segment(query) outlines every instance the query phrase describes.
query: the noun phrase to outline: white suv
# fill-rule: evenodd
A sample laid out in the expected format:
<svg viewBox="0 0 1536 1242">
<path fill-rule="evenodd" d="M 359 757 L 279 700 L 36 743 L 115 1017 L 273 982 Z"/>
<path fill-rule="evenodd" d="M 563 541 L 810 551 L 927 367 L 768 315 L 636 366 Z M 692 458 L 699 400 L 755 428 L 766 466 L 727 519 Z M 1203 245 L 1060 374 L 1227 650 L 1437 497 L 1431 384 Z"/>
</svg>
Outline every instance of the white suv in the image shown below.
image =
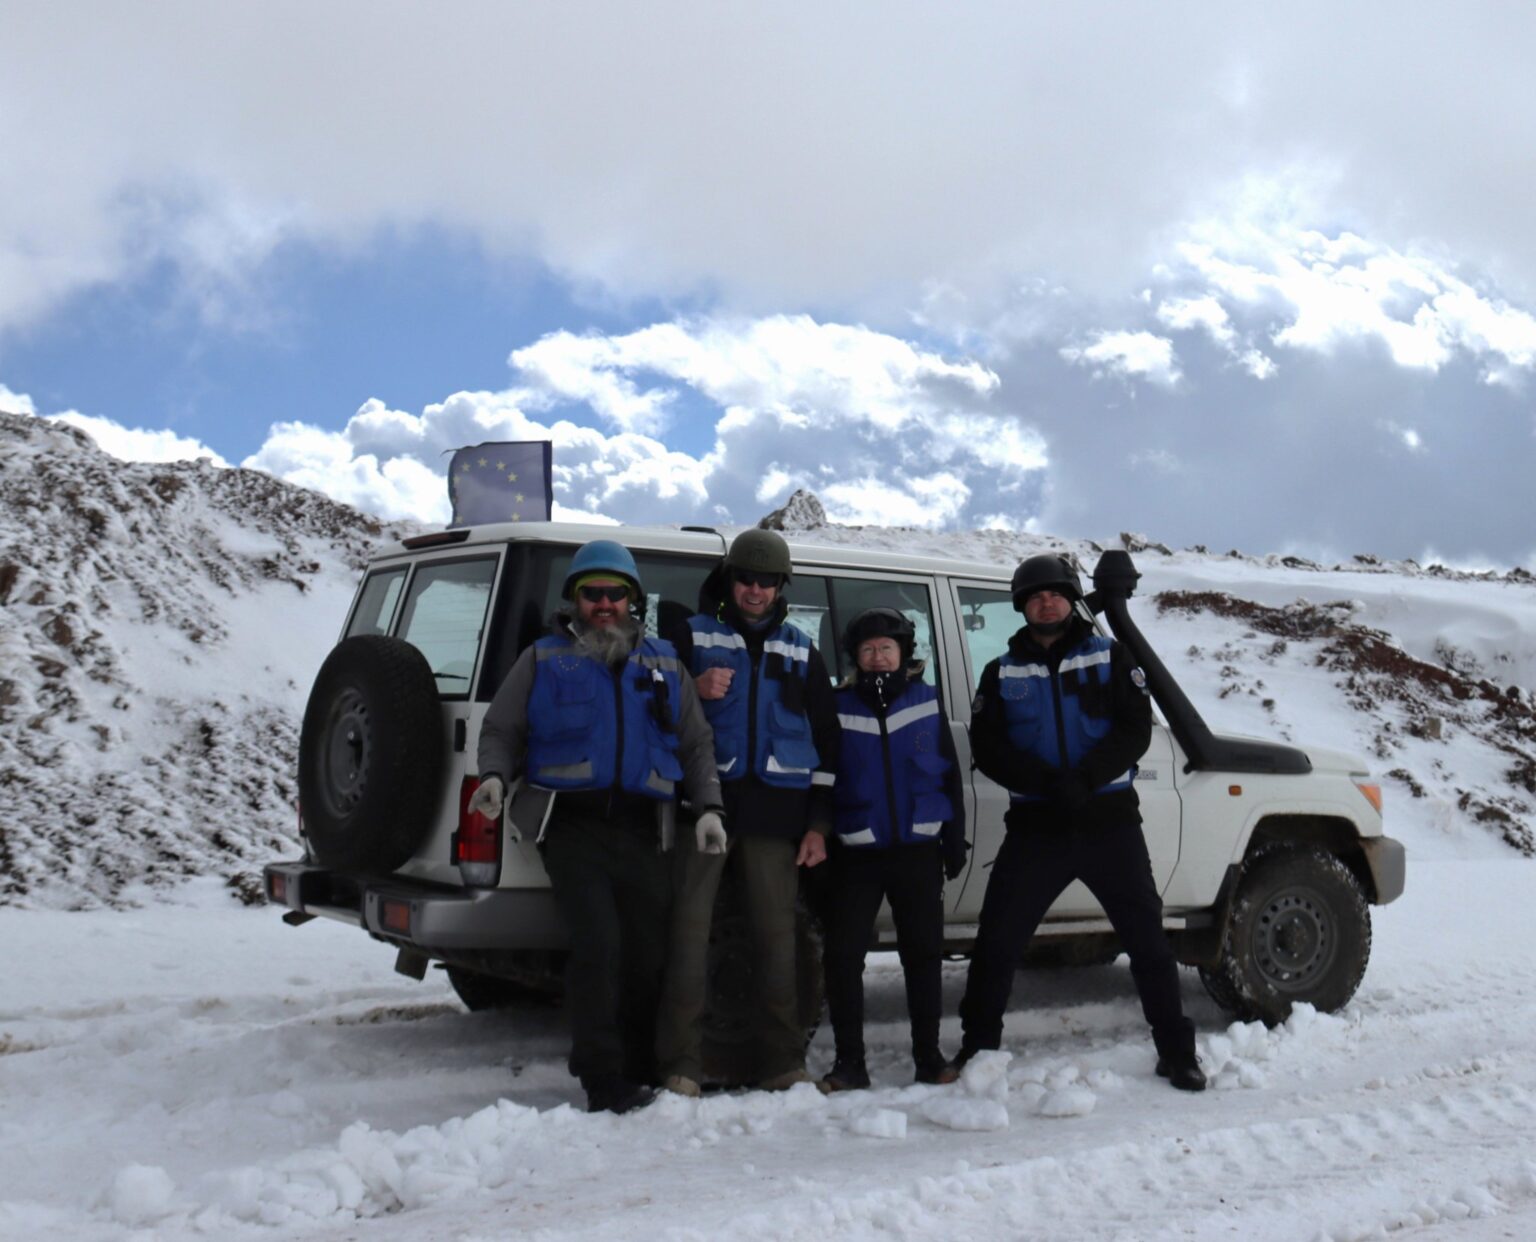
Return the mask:
<svg viewBox="0 0 1536 1242">
<path fill-rule="evenodd" d="M 305 714 L 299 762 L 305 858 L 265 867 L 267 895 L 295 925 L 319 914 L 351 923 L 398 949 L 397 968 L 418 978 L 437 960 L 470 1009 L 503 1004 L 529 989 L 557 992 L 565 936 L 534 841 L 542 800 L 519 798 L 514 822 L 492 824 L 469 814 L 478 731 L 491 698 L 519 652 L 545 631 L 574 550 L 592 538 L 617 538 L 634 553 L 647 594 L 646 629 L 664 634 L 693 611 L 699 585 L 726 545 L 716 533 L 529 523 L 458 529 L 411 538 L 377 556 L 367 569 L 338 644 L 320 670 Z M 1404 889 L 1405 850 L 1382 832 L 1380 789 L 1353 755 L 1212 735 L 1137 629 L 1126 606 L 1137 576 L 1125 552 L 1108 552 L 1096 568 L 1087 605 L 1138 658 L 1160 712 L 1136 778 L 1148 846 L 1174 948 L 1224 1007 L 1241 1016 L 1279 1022 L 1297 1000 L 1335 1011 L 1353 996 L 1367 965 L 1372 935 L 1368 905 L 1389 903 Z M 1007 792 L 969 767 L 968 710 L 979 674 L 1020 624 L 1009 593 L 1009 568 L 871 551 L 791 544 L 796 573 L 787 593 L 791 620 L 815 640 L 835 677 L 845 671 L 839 636 L 849 618 L 876 604 L 900 609 L 915 625 L 918 653 L 950 716 L 967 786 L 968 866 L 944 891 L 949 951 L 970 949 L 988 872 L 1002 838 Z M 725 888 L 716 915 L 706 1056 L 722 1078 L 744 1038 L 750 967 L 736 894 Z M 1059 962 L 1109 961 L 1119 949 L 1103 912 L 1080 883 L 1067 888 L 1041 925 L 1030 955 Z M 814 918 L 803 917 L 804 1017 L 813 1026 L 821 1007 Z M 878 934 L 895 939 L 887 915 Z"/>
</svg>

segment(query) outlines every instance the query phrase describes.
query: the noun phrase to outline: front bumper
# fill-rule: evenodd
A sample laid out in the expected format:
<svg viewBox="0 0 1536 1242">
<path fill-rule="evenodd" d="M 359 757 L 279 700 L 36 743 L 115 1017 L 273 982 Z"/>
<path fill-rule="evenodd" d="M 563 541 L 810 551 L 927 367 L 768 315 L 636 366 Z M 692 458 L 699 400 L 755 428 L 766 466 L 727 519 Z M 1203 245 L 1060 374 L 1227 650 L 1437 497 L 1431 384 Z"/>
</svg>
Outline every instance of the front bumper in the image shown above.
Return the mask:
<svg viewBox="0 0 1536 1242">
<path fill-rule="evenodd" d="M 1360 843 L 1365 860 L 1370 872 L 1374 889 L 1373 904 L 1385 905 L 1401 896 L 1405 888 L 1406 860 L 1405 846 L 1393 838 L 1383 836 L 1363 838 Z"/>
<path fill-rule="evenodd" d="M 345 875 L 301 861 L 268 864 L 263 871 L 265 894 L 273 904 L 299 915 L 325 917 L 355 925 L 394 943 L 415 947 L 432 956 L 433 951 L 566 949 L 568 936 L 549 888 L 485 889 L 456 888 L 400 877 L 373 879 Z"/>
</svg>

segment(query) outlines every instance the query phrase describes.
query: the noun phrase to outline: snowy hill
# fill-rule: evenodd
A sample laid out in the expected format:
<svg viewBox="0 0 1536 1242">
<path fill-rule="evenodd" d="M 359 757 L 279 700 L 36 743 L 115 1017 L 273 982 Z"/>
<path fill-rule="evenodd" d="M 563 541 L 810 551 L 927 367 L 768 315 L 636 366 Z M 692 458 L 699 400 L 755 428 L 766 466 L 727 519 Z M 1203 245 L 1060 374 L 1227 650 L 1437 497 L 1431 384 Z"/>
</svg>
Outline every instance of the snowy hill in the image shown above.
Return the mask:
<svg viewBox="0 0 1536 1242">
<path fill-rule="evenodd" d="M 1182 988 L 1213 1090 L 1190 1097 L 1161 1082 L 1125 961 L 1090 969 L 1026 972 L 1013 992 L 1002 1053 L 976 1059 L 958 1087 L 912 1085 L 903 983 L 895 954 L 873 954 L 865 977 L 871 1090 L 824 1097 L 811 1088 L 667 1098 L 630 1117 L 581 1114 L 558 1009 L 466 1014 L 436 971 L 421 983 L 393 973 L 389 949 L 327 919 L 299 929 L 235 902 L 264 858 L 293 852 L 292 756 L 307 685 L 336 632 L 367 550 L 395 533 L 329 500 L 249 472 L 117 463 L 65 427 L 0 416 L 0 786 L 0 933 L 8 958 L 0 1026 L 0 1236 L 69 1240 L 256 1238 L 782 1239 L 1011 1237 L 1079 1240 L 1536 1237 L 1536 975 L 1530 863 L 1535 755 L 1536 587 L 1522 572 L 1496 578 L 1362 558 L 1343 566 L 1169 549 L 1125 535 L 1144 577 L 1131 611 L 1213 727 L 1360 752 L 1386 780 L 1388 831 L 1410 848 L 1407 892 L 1373 912 L 1374 952 L 1362 989 L 1338 1015 L 1302 1008 L 1281 1028 L 1229 1022 L 1186 970 Z M 777 515 L 793 538 L 1008 563 L 1044 547 L 1068 550 L 1091 568 L 1098 545 L 992 531 L 955 534 L 829 526 L 807 496 Z M 945 966 L 944 1046 L 956 1047 L 964 963 Z M 833 1051 L 824 1029 L 808 1053 L 812 1072 L 825 1072 Z"/>
<path fill-rule="evenodd" d="M 35 418 L 0 415 L 0 670 L 0 776 L 8 801 L 0 832 L 0 902 L 71 907 L 118 901 L 131 886 L 211 874 L 253 897 L 260 862 L 294 851 L 294 755 L 303 702 L 371 547 L 401 534 L 352 509 L 259 473 L 192 463 L 135 466 L 107 456 L 77 430 Z M 1531 826 L 1536 804 L 1536 585 L 1529 574 L 1477 575 L 1364 558 L 1330 569 L 1297 559 L 1170 550 L 1139 536 L 1122 535 L 1145 577 L 1132 607 L 1152 641 L 1215 728 L 1362 752 L 1389 786 L 1388 829 L 1416 851 L 1455 855 L 1536 849 Z M 1101 547 L 999 531 L 951 533 L 828 525 L 816 497 L 801 492 L 768 519 L 802 541 L 891 548 L 1008 565 L 1044 547 L 1070 551 L 1090 570 Z"/>
<path fill-rule="evenodd" d="M 299 717 L 313 672 L 334 638 L 368 548 L 391 533 L 354 510 L 254 471 L 215 469 L 207 464 L 125 465 L 67 426 L 29 417 L 0 415 L 0 781 L 6 793 L 0 828 L 0 902 L 75 906 L 115 899 L 130 884 L 215 874 L 245 885 L 263 860 L 294 847 L 294 757 Z"/>
</svg>

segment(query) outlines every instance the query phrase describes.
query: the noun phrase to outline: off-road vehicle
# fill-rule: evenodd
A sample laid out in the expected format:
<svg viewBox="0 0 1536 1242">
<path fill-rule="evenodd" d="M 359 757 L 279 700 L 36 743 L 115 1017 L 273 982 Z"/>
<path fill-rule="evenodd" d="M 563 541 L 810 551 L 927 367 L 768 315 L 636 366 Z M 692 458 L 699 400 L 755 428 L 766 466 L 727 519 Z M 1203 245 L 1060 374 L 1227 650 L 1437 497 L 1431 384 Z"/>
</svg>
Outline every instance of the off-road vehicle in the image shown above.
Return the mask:
<svg viewBox="0 0 1536 1242">
<path fill-rule="evenodd" d="M 449 530 L 408 539 L 378 554 L 365 573 L 338 643 L 320 669 L 305 713 L 299 762 L 304 858 L 265 867 L 267 896 L 297 925 L 318 914 L 355 925 L 398 950 L 397 969 L 420 978 L 435 961 L 471 1010 L 500 1005 L 531 992 L 557 993 L 565 936 L 534 841 L 549 798 L 526 790 L 499 824 L 469 813 L 478 731 L 489 702 L 519 652 L 545 631 L 574 550 L 591 538 L 619 538 L 635 555 L 647 592 L 645 628 L 664 634 L 690 613 L 701 582 L 723 553 L 726 541 L 714 532 L 521 523 Z M 1128 603 L 1138 576 L 1127 553 L 1104 553 L 1083 606 L 1134 652 L 1157 707 L 1152 742 L 1135 775 L 1147 841 L 1171 941 L 1219 1003 L 1237 1015 L 1278 1022 L 1298 1000 L 1336 1011 L 1352 997 L 1366 968 L 1371 942 L 1370 905 L 1393 901 L 1404 886 L 1404 848 L 1383 834 L 1380 789 L 1353 755 L 1212 734 L 1132 621 Z M 946 706 L 967 780 L 967 818 L 973 846 L 965 872 L 945 888 L 947 950 L 962 954 L 971 947 L 989 867 L 1001 841 L 1008 794 L 969 766 L 968 709 L 982 666 L 1002 652 L 1017 626 L 1007 568 L 851 548 L 791 544 L 796 572 L 787 593 L 791 619 L 817 643 L 835 677 L 847 672 L 838 637 L 849 618 L 874 605 L 898 608 L 913 621 L 926 674 Z M 737 895 L 726 885 L 716 915 L 705 1059 L 713 1076 L 729 1080 L 747 1029 L 751 969 Z M 1057 962 L 1106 962 L 1119 951 L 1109 924 L 1084 886 L 1074 883 L 1050 910 L 1030 953 Z M 821 1006 L 814 918 L 802 918 L 803 1017 L 813 1027 Z M 888 916 L 876 934 L 893 942 Z"/>
</svg>

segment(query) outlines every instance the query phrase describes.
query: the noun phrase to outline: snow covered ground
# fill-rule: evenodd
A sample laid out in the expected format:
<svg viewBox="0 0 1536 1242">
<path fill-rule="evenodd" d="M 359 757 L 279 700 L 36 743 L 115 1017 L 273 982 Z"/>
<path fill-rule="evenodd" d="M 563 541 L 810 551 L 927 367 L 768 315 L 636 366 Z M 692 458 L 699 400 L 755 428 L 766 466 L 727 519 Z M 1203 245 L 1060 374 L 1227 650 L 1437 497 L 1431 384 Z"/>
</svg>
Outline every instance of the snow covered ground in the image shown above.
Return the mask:
<svg viewBox="0 0 1536 1242">
<path fill-rule="evenodd" d="M 1159 1081 L 1125 965 L 1021 974 L 1006 1029 L 1011 1062 L 978 1060 L 956 1087 L 910 1086 L 899 970 L 892 956 L 873 958 L 868 978 L 873 1090 L 824 1099 L 811 1088 L 664 1101 L 630 1117 L 586 1116 L 566 1069 L 559 1011 L 467 1015 L 436 975 L 422 985 L 392 974 L 390 952 L 339 924 L 286 928 L 270 910 L 236 908 L 212 879 L 130 912 L 0 911 L 7 963 L 0 1036 L 0 1235 L 10 1239 L 219 1238 L 415 1239 L 762 1238 L 1357 1239 L 1383 1237 L 1536 1238 L 1536 871 L 1525 860 L 1414 859 L 1406 896 L 1375 913 L 1375 953 L 1361 993 L 1339 1016 L 1300 1012 L 1283 1028 L 1227 1024 L 1188 972 L 1184 991 L 1216 1089 L 1188 1097 Z M 952 1014 L 964 972 L 957 964 L 945 978 Z M 813 1069 L 831 1061 L 825 1033 L 813 1047 Z"/>
<path fill-rule="evenodd" d="M 1021 975 L 1006 1035 L 1013 1058 L 978 1059 L 958 1087 L 911 1086 L 900 972 L 892 956 L 872 958 L 868 974 L 872 1091 L 825 1099 L 813 1090 L 665 1100 L 624 1119 L 580 1113 L 558 1009 L 467 1015 L 437 973 L 421 984 L 392 973 L 392 952 L 349 927 L 323 922 L 292 930 L 271 910 L 237 905 L 265 857 L 294 854 L 291 773 L 297 712 L 378 524 L 252 472 L 123 465 L 36 421 L 0 418 L 0 786 L 0 945 L 0 1238 L 583 1239 L 1181 1239 L 1536 1238 L 1536 786 L 1536 583 L 1527 572 L 1478 576 L 1361 559 L 1344 566 L 1135 546 L 1144 581 L 1131 610 L 1213 728 L 1361 753 L 1384 780 L 1387 830 L 1409 846 L 1407 895 L 1375 913 L 1374 954 L 1361 991 L 1340 1015 L 1300 1012 L 1282 1029 L 1228 1025 L 1189 972 L 1184 987 L 1214 1091 L 1181 1096 L 1152 1075 L 1153 1055 L 1125 965 Z M 1007 532 L 941 533 L 826 527 L 796 537 L 1007 564 L 1045 547 L 1067 547 L 1091 567 L 1096 547 Z M 959 963 L 946 976 L 946 1012 L 954 1015 L 965 971 Z M 826 1032 L 812 1048 L 813 1071 L 831 1062 Z"/>
</svg>

